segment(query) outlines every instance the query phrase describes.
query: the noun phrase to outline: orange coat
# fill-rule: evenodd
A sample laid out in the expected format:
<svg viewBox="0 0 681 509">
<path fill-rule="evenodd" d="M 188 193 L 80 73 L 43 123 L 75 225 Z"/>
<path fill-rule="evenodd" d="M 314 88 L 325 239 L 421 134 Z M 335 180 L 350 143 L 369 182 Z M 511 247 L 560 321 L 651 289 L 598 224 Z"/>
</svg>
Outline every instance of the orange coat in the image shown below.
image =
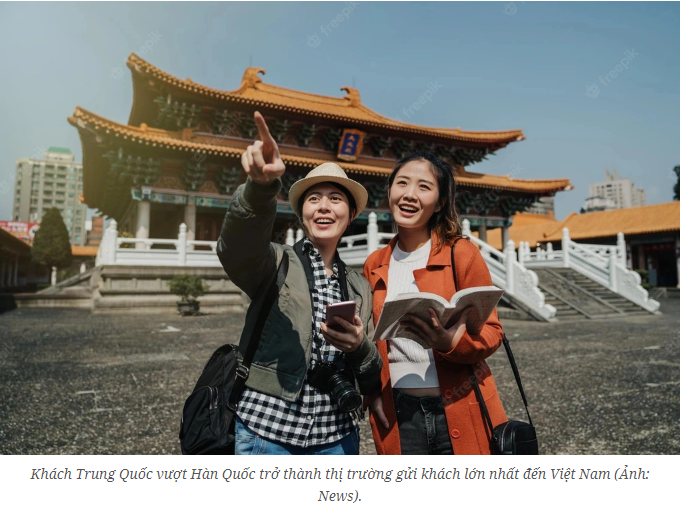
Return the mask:
<svg viewBox="0 0 681 509">
<path fill-rule="evenodd" d="M 471 337 L 467 331 L 455 348 L 448 352 L 434 352 L 435 363 L 453 450 L 456 455 L 475 454 L 490 454 L 488 429 L 469 378 L 468 364 L 472 364 L 494 427 L 507 420 L 493 377 L 485 359 L 494 353 L 502 343 L 502 328 L 495 309 L 480 333 Z M 401 454 L 396 413 L 391 386 L 388 359 L 388 342 L 382 339 L 376 342 L 383 361 L 381 377 L 383 406 L 389 425 L 388 430 L 371 415 L 372 432 L 378 454 Z M 420 291 L 437 294 L 449 300 L 455 292 L 455 288 L 451 264 L 451 243 L 446 244 L 438 253 L 434 252 L 437 240 L 433 235 L 433 249 L 430 254 L 426 268 L 414 270 L 415 281 Z M 457 242 L 455 250 L 457 278 L 460 288 L 493 285 L 488 268 L 477 247 L 465 238 Z M 392 252 L 397 241 L 396 236 L 388 246 L 371 254 L 365 263 L 364 274 L 373 289 L 373 313 L 375 326 L 387 295 L 388 273 Z"/>
</svg>

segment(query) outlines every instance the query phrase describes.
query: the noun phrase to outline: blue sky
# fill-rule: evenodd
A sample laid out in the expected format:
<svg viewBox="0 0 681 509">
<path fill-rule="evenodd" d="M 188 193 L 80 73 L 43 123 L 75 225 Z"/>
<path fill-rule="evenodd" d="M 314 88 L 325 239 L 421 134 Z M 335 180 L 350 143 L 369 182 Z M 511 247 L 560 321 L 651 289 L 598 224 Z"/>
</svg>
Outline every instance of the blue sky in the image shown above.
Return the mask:
<svg viewBox="0 0 681 509">
<path fill-rule="evenodd" d="M 52 145 L 69 146 L 82 161 L 78 132 L 65 121 L 77 105 L 119 122 L 127 122 L 132 102 L 131 78 L 125 62 L 130 52 L 139 53 L 150 40 L 144 58 L 168 73 L 216 88 L 230 90 L 239 86 L 244 69 L 250 64 L 267 69 L 265 82 L 324 95 L 341 96 L 340 86 L 356 84 L 365 105 L 384 115 L 427 126 L 458 127 L 470 130 L 523 129 L 527 139 L 499 151 L 487 161 L 469 167 L 469 171 L 513 175 L 519 178 L 570 178 L 576 189 L 556 195 L 556 212 L 559 219 L 580 208 L 588 193 L 588 183 L 603 180 L 604 167 L 613 167 L 647 191 L 648 203 L 670 202 L 675 181 L 670 172 L 679 161 L 679 4 L 646 2 L 560 3 L 509 2 L 501 3 L 152 3 L 0 3 L 0 120 L 0 219 L 10 219 L 15 161 Z M 439 87 L 431 101 L 412 114 L 404 111 L 433 84 Z M 345 9 L 347 16 L 334 27 L 330 22 Z"/>
</svg>

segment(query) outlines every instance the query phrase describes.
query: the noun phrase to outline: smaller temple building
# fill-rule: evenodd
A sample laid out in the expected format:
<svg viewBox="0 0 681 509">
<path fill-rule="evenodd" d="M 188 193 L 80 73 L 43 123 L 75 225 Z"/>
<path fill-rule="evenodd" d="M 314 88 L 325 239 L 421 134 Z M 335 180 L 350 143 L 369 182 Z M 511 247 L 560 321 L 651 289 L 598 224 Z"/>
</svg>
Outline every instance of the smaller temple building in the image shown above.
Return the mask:
<svg viewBox="0 0 681 509">
<path fill-rule="evenodd" d="M 553 249 L 559 249 L 564 229 L 568 229 L 570 239 L 585 244 L 616 245 L 618 234 L 622 232 L 626 246 L 626 265 L 629 269 L 647 271 L 648 282 L 654 286 L 667 287 L 679 287 L 679 255 L 680 209 L 679 200 L 666 203 L 621 209 L 592 212 L 582 214 L 572 213 L 564 221 L 557 221 L 554 217 L 533 215 L 520 213 L 514 217 L 514 223 L 509 232 L 510 238 L 518 245 L 527 242 L 531 248 L 539 246 L 545 249 L 551 243 Z M 498 232 L 492 232 L 488 237 L 488 242 L 497 249 L 502 249 L 502 239 Z"/>
</svg>

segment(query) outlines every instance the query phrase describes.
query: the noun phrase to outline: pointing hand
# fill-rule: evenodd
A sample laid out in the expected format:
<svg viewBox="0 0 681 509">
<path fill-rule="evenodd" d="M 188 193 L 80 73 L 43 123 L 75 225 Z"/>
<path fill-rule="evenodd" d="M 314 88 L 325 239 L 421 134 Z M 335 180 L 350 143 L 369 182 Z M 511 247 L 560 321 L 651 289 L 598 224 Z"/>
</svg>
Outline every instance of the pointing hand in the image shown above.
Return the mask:
<svg viewBox="0 0 681 509">
<path fill-rule="evenodd" d="M 262 185 L 267 185 L 276 179 L 281 177 L 285 170 L 285 166 L 281 158 L 276 141 L 271 135 L 264 119 L 260 113 L 256 111 L 254 114 L 254 119 L 261 139 L 248 146 L 246 152 L 243 153 L 241 159 L 242 165 L 245 171 L 255 183 Z"/>
</svg>

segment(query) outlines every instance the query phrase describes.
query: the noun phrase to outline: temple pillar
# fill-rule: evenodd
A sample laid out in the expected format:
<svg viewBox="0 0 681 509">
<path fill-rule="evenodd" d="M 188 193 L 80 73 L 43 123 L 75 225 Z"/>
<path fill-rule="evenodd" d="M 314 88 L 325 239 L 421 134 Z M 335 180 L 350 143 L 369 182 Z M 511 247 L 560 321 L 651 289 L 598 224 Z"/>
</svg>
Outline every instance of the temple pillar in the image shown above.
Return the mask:
<svg viewBox="0 0 681 509">
<path fill-rule="evenodd" d="M 479 239 L 484 242 L 487 242 L 487 231 L 486 224 L 484 218 L 482 218 L 482 220 L 478 230 Z"/>
<path fill-rule="evenodd" d="M 679 264 L 679 237 L 676 237 L 676 245 L 674 246 L 674 250 L 676 253 L 676 287 L 679 288 L 679 283 L 681 283 L 681 264 Z"/>
<path fill-rule="evenodd" d="M 196 203 L 192 200 L 193 201 L 188 201 L 184 208 L 184 223 L 187 229 L 186 232 L 186 238 L 188 242 L 195 240 L 196 220 Z M 194 245 L 187 245 L 187 250 L 192 251 L 194 250 Z"/>
<path fill-rule="evenodd" d="M 638 254 L 638 269 L 648 270 L 647 269 L 647 267 L 645 257 L 644 246 L 641 244 L 637 246 Z"/>
<path fill-rule="evenodd" d="M 504 226 L 503 228 L 502 226 L 502 245 L 505 249 L 507 244 L 510 239 L 510 233 L 509 228 L 508 226 Z"/>
<path fill-rule="evenodd" d="M 13 278 L 13 284 L 12 286 L 18 287 L 18 276 L 19 262 L 20 258 L 18 254 L 16 255 L 15 256 L 15 264 Z"/>
<path fill-rule="evenodd" d="M 135 237 L 142 239 L 149 239 L 150 211 L 151 202 L 145 200 L 138 203 L 137 213 L 136 230 Z M 136 249 L 145 249 L 145 244 L 141 242 L 136 242 Z"/>
</svg>

